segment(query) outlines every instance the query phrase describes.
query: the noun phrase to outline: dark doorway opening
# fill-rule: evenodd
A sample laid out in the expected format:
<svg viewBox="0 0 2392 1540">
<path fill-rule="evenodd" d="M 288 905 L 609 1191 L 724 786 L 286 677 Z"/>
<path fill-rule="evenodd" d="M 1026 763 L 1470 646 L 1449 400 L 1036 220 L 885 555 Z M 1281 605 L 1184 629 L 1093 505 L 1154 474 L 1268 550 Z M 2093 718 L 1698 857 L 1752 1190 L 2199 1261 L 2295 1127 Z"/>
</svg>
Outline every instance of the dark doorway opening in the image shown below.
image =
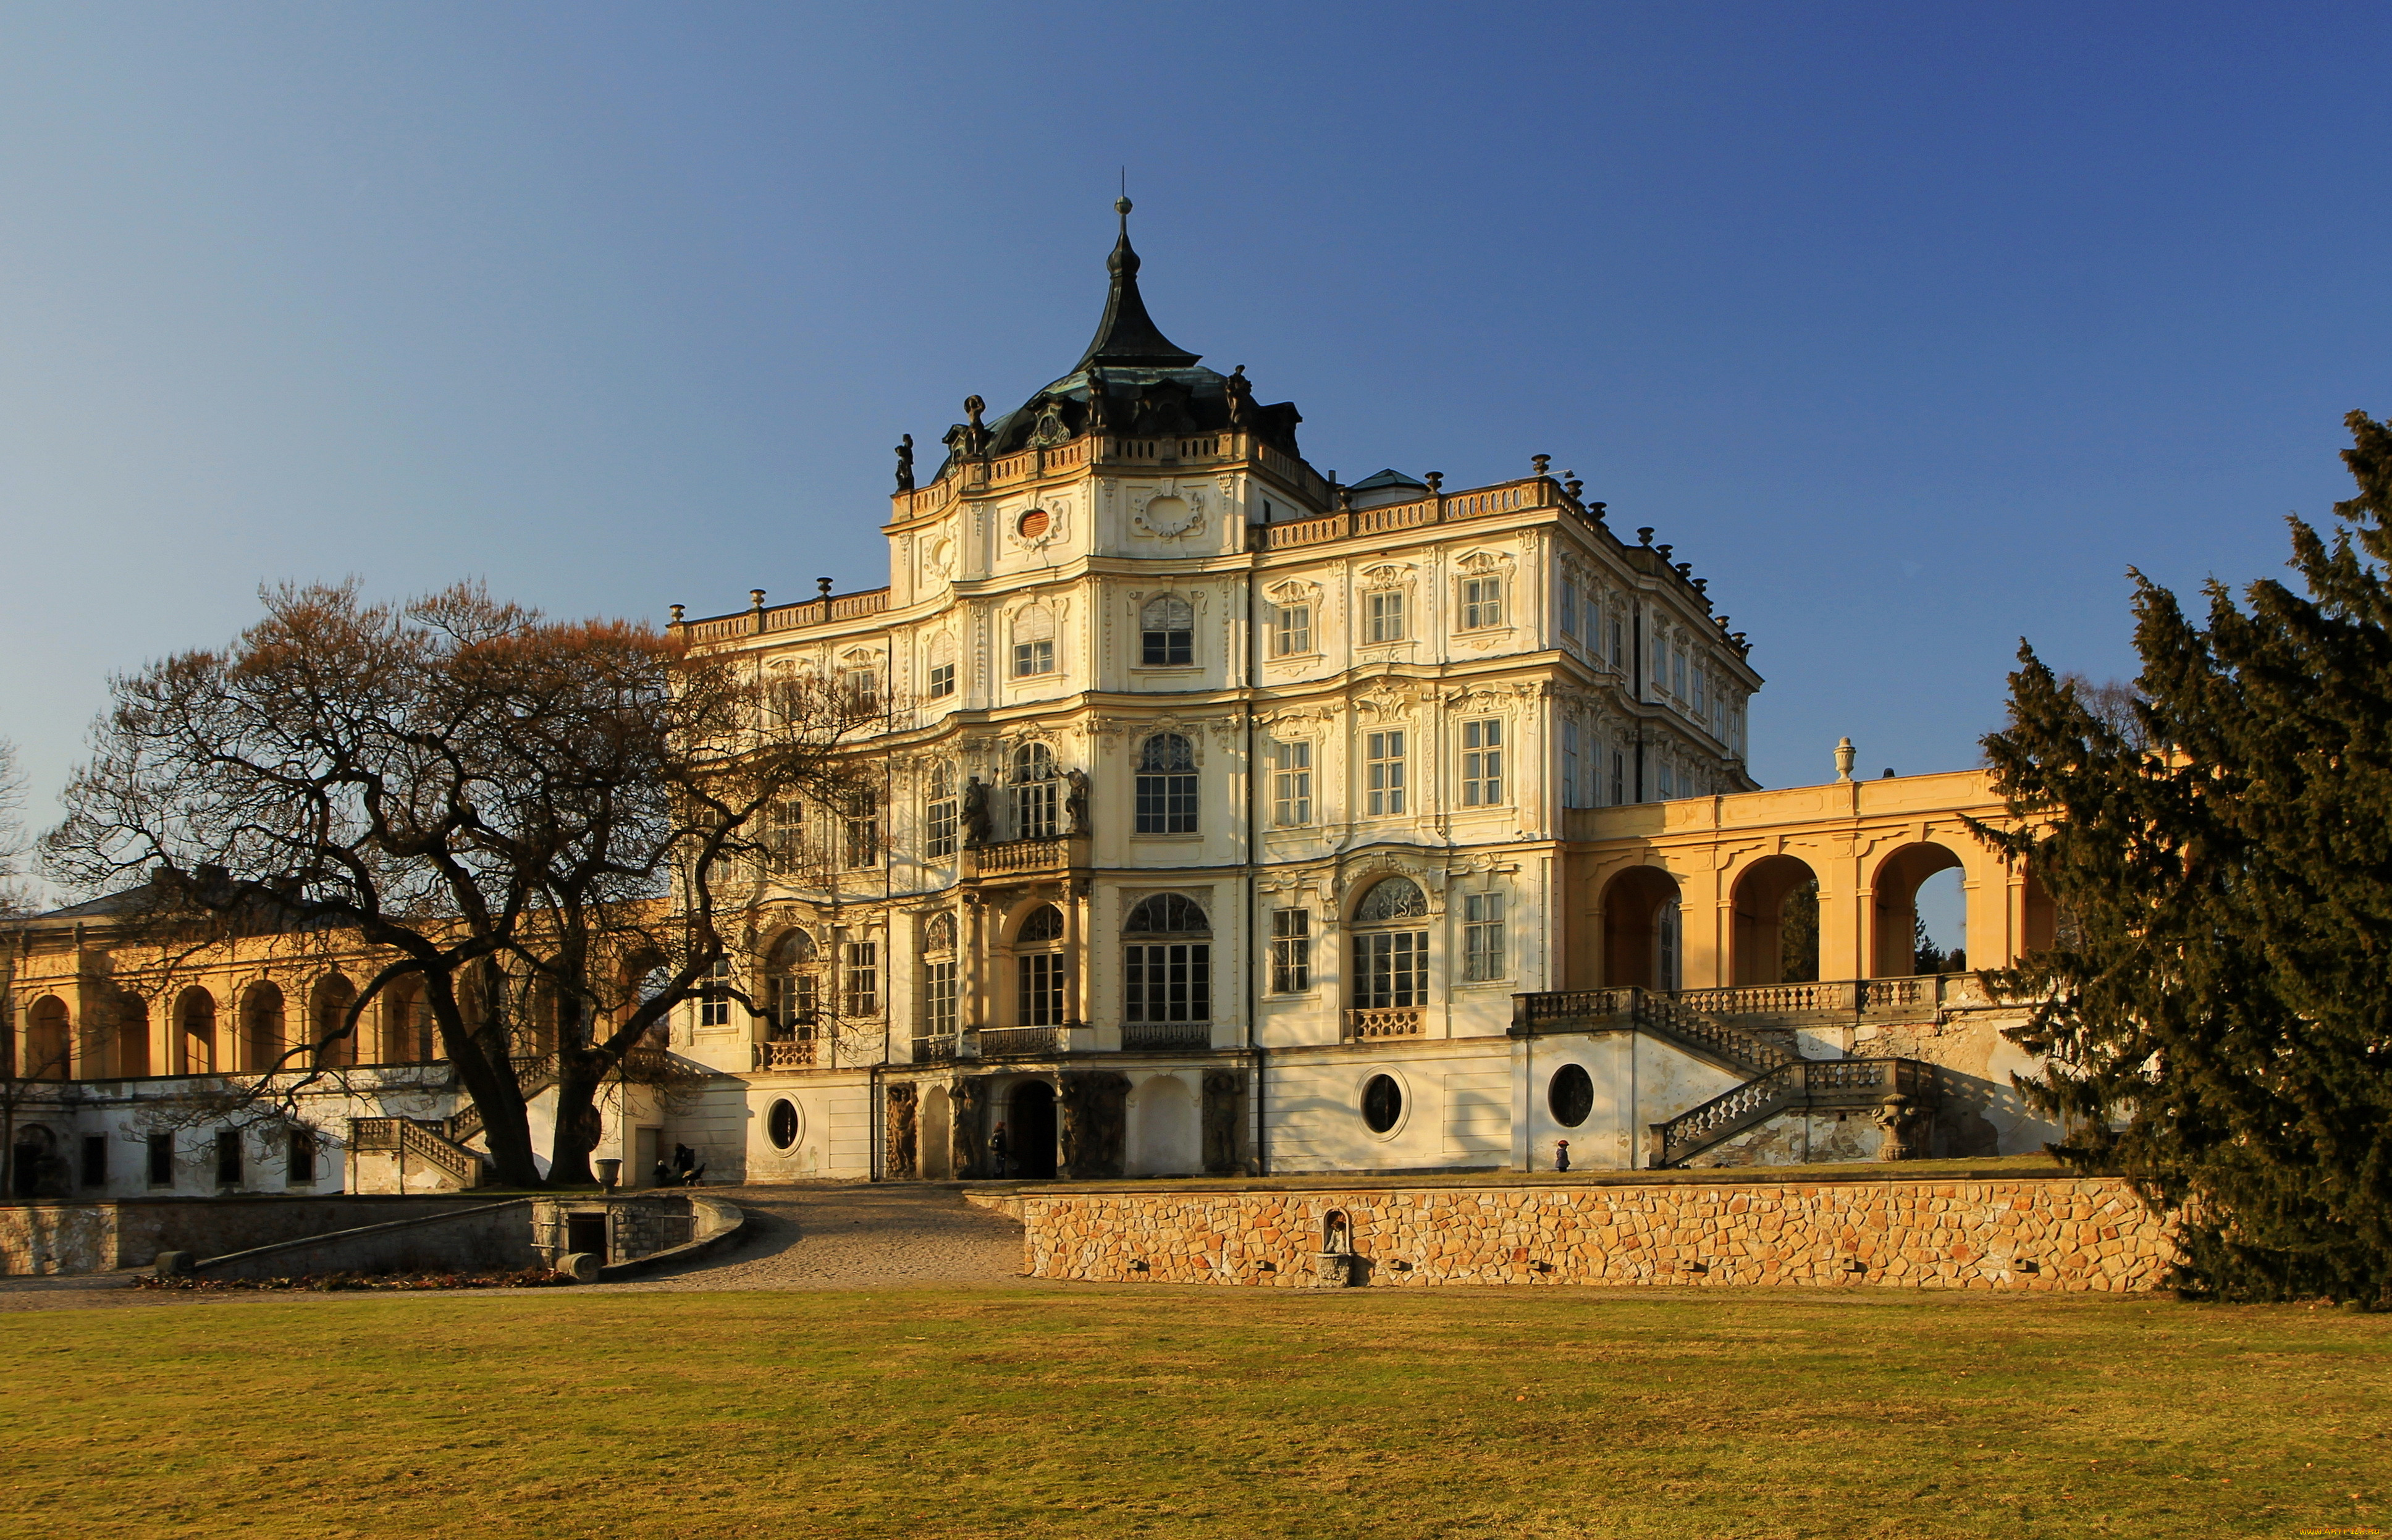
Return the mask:
<svg viewBox="0 0 2392 1540">
<path fill-rule="evenodd" d="M 604 1213 L 574 1213 L 566 1215 L 566 1250 L 592 1255 L 604 1261 L 607 1258 L 607 1216 Z"/>
<path fill-rule="evenodd" d="M 1052 1179 L 1056 1174 L 1057 1127 L 1054 1089 L 1042 1081 L 1029 1081 L 1019 1085 L 1008 1097 L 1008 1141 L 1012 1174 L 1022 1179 Z"/>
</svg>

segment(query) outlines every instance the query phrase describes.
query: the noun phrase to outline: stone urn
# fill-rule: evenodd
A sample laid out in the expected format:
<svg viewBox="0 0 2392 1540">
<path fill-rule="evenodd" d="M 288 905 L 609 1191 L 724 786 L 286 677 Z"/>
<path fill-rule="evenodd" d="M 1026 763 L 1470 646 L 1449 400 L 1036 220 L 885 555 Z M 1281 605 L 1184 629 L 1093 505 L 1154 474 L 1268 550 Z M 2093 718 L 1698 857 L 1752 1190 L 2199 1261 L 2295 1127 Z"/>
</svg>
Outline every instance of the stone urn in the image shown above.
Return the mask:
<svg viewBox="0 0 2392 1540">
<path fill-rule="evenodd" d="M 1349 1252 L 1331 1250 L 1314 1253 L 1313 1287 L 1340 1288 L 1349 1287 L 1356 1281 L 1358 1259 Z"/>
</svg>

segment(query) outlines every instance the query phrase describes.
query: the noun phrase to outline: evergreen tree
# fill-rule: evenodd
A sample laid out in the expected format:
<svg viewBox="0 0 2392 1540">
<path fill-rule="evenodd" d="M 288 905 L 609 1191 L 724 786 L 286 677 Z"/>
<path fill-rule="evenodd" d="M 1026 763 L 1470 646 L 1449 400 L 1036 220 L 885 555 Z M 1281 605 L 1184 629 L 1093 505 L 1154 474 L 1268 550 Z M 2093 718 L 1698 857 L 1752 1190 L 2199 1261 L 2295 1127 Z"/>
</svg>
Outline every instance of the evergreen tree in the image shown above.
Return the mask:
<svg viewBox="0 0 2392 1540">
<path fill-rule="evenodd" d="M 2022 650 L 2007 730 L 1985 740 L 1996 783 L 2022 825 L 1994 838 L 2027 862 L 2060 915 L 2053 943 L 1989 980 L 2006 996 L 2038 1002 L 2016 1040 L 2048 1057 L 2048 1073 L 2026 1090 L 2067 1132 L 2056 1153 L 2079 1168 L 2120 1171 L 2153 1201 L 2184 1210 L 2187 1256 L 2176 1281 L 2191 1293 L 2240 1299 L 2320 1297 L 2392 1305 L 2392 428 L 2353 412 L 2354 446 L 2342 455 L 2360 491 L 2334 510 L 2347 524 L 2329 539 L 2293 518 L 2293 565 L 2306 593 L 2271 580 L 2251 584 L 2241 604 L 2213 582 L 2205 628 L 2186 617 L 2175 595 L 2135 574 L 2138 678 L 2131 724 Z"/>
</svg>

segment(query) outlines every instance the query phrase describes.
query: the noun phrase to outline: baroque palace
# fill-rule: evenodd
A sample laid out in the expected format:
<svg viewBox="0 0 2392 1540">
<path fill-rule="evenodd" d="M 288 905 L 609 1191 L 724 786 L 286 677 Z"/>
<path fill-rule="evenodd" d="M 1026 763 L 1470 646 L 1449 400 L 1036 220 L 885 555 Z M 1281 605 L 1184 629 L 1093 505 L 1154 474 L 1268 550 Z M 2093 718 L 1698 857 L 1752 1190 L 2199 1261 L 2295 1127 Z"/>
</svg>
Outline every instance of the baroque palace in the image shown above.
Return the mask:
<svg viewBox="0 0 2392 1540">
<path fill-rule="evenodd" d="M 974 395 L 937 472 L 917 486 L 907 438 L 887 523 L 888 585 L 700 619 L 673 611 L 681 636 L 773 673 L 805 671 L 886 704 L 867 752 L 886 773 L 878 816 L 786 820 L 773 839 L 809 854 L 756 874 L 764 925 L 734 979 L 765 1014 L 714 995 L 688 1006 L 669 1046 L 685 1074 L 615 1093 L 604 1147 L 637 1184 L 679 1145 L 715 1180 L 924 1179 L 1510 1169 L 1611 1168 L 2015 1153 L 2049 1138 L 2009 1084 L 2028 1063 L 1969 972 L 1920 972 L 1913 941 L 1918 885 L 1957 867 L 1971 963 L 1998 965 L 2050 933 L 2049 905 L 1963 825 L 2003 813 L 1980 772 L 1853 781 L 1847 744 L 1832 783 L 1763 792 L 1746 772 L 1748 647 L 1649 528 L 1625 537 L 1541 455 L 1515 480 L 1462 490 L 1390 471 L 1339 485 L 1302 458 L 1294 405 L 1258 405 L 1242 366 L 1223 375 L 1164 337 L 1141 301 L 1124 199 L 1101 324 L 1072 369 L 993 421 Z M 476 1182 L 475 1120 L 403 996 L 382 1002 L 364 1050 L 276 1137 L 160 1121 L 165 1102 L 278 1055 L 299 1025 L 344 1007 L 359 968 L 256 938 L 171 963 L 114 945 L 107 899 L 14 925 L 5 958 L 17 1183 L 25 1195 L 430 1190 Z"/>
</svg>

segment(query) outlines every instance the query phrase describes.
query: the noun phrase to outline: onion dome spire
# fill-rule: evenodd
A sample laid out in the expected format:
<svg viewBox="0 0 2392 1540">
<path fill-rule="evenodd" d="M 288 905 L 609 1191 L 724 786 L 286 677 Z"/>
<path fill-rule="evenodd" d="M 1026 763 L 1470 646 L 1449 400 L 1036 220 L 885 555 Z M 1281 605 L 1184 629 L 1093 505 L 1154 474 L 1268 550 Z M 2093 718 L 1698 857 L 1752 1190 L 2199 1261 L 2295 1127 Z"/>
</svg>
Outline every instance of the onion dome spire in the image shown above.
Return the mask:
<svg viewBox="0 0 2392 1540">
<path fill-rule="evenodd" d="M 1114 205 L 1120 216 L 1120 236 L 1107 264 L 1111 279 L 1106 305 L 1096 335 L 1074 371 L 1095 365 L 1139 368 L 1183 369 L 1197 363 L 1202 356 L 1180 349 L 1164 338 L 1147 312 L 1137 282 L 1141 262 L 1131 244 L 1126 221 L 1133 205 L 1124 195 Z"/>
</svg>

